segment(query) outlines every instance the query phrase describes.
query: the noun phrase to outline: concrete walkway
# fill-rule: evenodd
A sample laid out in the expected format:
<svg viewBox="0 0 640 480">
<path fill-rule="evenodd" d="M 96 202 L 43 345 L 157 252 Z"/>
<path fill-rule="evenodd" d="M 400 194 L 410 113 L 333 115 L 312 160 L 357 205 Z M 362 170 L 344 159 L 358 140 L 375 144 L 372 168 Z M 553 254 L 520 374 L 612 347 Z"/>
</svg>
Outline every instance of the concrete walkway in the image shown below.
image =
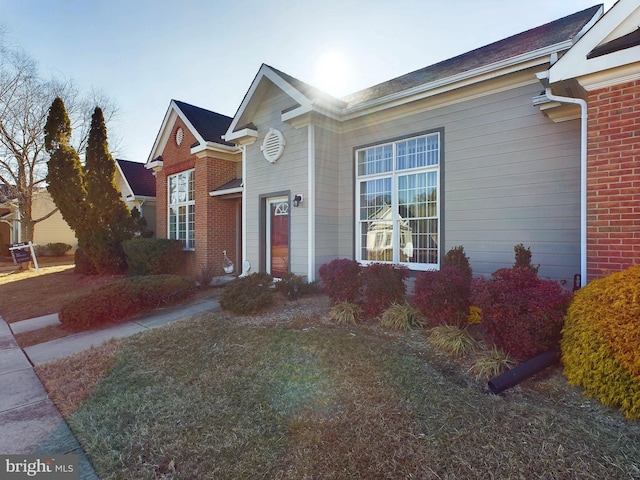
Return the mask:
<svg viewBox="0 0 640 480">
<path fill-rule="evenodd" d="M 32 366 L 61 358 L 100 344 L 109 339 L 125 337 L 152 328 L 203 313 L 220 309 L 216 299 L 203 299 L 176 307 L 159 310 L 137 319 L 100 329 L 80 333 L 21 349 L 14 338 L 14 334 L 60 324 L 56 314 L 25 321 L 8 324 L 0 316 L 0 432 L 0 454 L 40 454 L 44 455 L 65 454 L 79 455 L 79 479 L 98 479 L 93 468 L 73 434 L 50 399 L 34 371 Z"/>
</svg>

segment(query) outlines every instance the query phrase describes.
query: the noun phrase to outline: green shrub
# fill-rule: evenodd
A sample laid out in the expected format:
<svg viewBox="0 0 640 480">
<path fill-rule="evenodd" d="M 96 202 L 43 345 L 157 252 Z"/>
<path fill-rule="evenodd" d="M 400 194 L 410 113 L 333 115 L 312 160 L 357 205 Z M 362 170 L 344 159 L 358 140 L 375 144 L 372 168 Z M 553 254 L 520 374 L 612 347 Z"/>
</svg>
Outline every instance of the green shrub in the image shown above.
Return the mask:
<svg viewBox="0 0 640 480">
<path fill-rule="evenodd" d="M 299 296 L 303 296 L 314 292 L 316 287 L 315 284 L 306 282 L 303 276 L 299 276 L 291 272 L 281 278 L 280 281 L 275 282 L 275 290 L 291 300 L 296 300 Z"/>
<path fill-rule="evenodd" d="M 337 322 L 336 323 L 344 325 L 355 325 L 362 315 L 362 308 L 357 304 L 346 302 L 339 302 L 333 306 L 330 312 L 330 318 Z"/>
<path fill-rule="evenodd" d="M 405 302 L 401 303 L 395 303 L 393 304 L 383 312 L 380 318 L 380 325 L 385 328 L 396 330 L 407 331 L 413 328 L 422 328 L 425 324 L 424 318 L 417 308 Z"/>
<path fill-rule="evenodd" d="M 379 263 L 373 263 L 362 269 L 362 283 L 363 309 L 366 316 L 371 318 L 376 317 L 382 313 L 394 303 L 405 303 L 406 287 L 404 281 L 408 276 L 408 270 L 406 267 L 389 264 Z"/>
<path fill-rule="evenodd" d="M 456 246 L 449 250 L 446 254 L 443 260 L 443 267 L 454 266 L 458 267 L 463 274 L 471 280 L 472 274 L 472 270 L 470 265 L 469 260 L 464 251 L 464 246 Z"/>
<path fill-rule="evenodd" d="M 159 275 L 155 276 L 138 276 L 126 278 L 96 289 L 63 305 L 60 311 L 59 316 L 61 323 L 75 329 L 84 329 L 110 322 L 117 322 L 133 316 L 189 297 L 195 289 L 194 282 L 180 276 L 168 275 Z"/>
<path fill-rule="evenodd" d="M 353 260 L 345 259 L 336 259 L 319 267 L 319 273 L 325 293 L 329 296 L 333 303 L 344 302 L 359 302 L 361 283 L 361 267 L 359 263 Z"/>
<path fill-rule="evenodd" d="M 561 350 L 564 373 L 570 384 L 577 386 L 582 386 L 586 395 L 596 398 L 605 405 L 617 407 L 629 418 L 640 419 L 640 357 L 638 350 L 640 343 L 640 266 L 635 266 L 628 269 L 591 282 L 576 292 L 567 313 L 562 333 Z"/>
<path fill-rule="evenodd" d="M 85 252 L 84 248 L 77 248 L 74 254 L 75 265 L 74 270 L 75 273 L 86 275 L 95 275 L 97 272 L 96 268 L 92 260 Z"/>
<path fill-rule="evenodd" d="M 521 243 L 514 246 L 515 261 L 513 267 L 516 268 L 522 268 L 531 270 L 537 273 L 539 269 L 539 265 L 536 266 L 532 265 L 531 260 L 532 255 L 531 252 L 530 247 L 525 248 L 523 244 Z"/>
<path fill-rule="evenodd" d="M 179 271 L 183 258 L 183 247 L 182 242 L 178 240 L 154 238 L 134 238 L 123 242 L 122 246 L 125 254 L 128 267 L 128 272 L 133 275 L 142 275 L 173 274 Z"/>
<path fill-rule="evenodd" d="M 262 272 L 249 275 L 245 277 L 239 277 L 233 280 L 223 288 L 219 301 L 222 308 L 236 313 L 243 314 L 255 313 L 265 308 L 273 303 L 273 278 L 267 273 Z"/>
<path fill-rule="evenodd" d="M 60 242 L 56 242 L 52 243 L 48 243 L 44 245 L 37 245 L 34 247 L 37 256 L 50 256 L 57 257 L 64 256 L 68 251 L 72 249 L 72 246 L 68 244 Z"/>
</svg>

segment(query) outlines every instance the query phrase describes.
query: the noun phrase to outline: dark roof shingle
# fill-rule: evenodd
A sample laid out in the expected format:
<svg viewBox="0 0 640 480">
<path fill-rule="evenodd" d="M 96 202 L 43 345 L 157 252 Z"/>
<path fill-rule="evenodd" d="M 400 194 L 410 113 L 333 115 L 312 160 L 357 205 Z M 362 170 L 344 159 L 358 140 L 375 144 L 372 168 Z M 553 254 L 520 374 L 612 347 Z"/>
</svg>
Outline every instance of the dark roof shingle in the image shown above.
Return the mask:
<svg viewBox="0 0 640 480">
<path fill-rule="evenodd" d="M 592 7 L 538 27 L 457 56 L 368 88 L 342 98 L 350 107 L 425 84 L 450 77 L 467 71 L 472 70 L 573 39 L 589 22 L 602 6 L 597 5 Z"/>
<path fill-rule="evenodd" d="M 116 161 L 119 165 L 125 178 L 132 190 L 135 196 L 141 196 L 156 197 L 156 180 L 152 171 L 146 168 L 144 163 L 135 162 L 121 159 L 116 159 Z"/>
<path fill-rule="evenodd" d="M 202 137 L 208 142 L 213 142 L 226 145 L 234 145 L 223 140 L 221 136 L 225 134 L 233 119 L 231 117 L 208 110 L 176 100 L 173 100 L 178 107 L 182 111 L 189 121 Z"/>
</svg>

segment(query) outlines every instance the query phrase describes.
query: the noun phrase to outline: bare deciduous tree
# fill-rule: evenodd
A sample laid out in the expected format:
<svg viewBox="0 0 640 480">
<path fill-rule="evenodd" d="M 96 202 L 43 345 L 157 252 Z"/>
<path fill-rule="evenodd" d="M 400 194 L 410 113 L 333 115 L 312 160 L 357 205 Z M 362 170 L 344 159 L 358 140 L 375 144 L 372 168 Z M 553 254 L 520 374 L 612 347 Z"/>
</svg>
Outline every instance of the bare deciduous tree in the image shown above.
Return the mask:
<svg viewBox="0 0 640 480">
<path fill-rule="evenodd" d="M 76 134 L 72 141 L 81 156 L 86 149 L 92 112 L 98 103 L 102 106 L 106 121 L 113 120 L 117 114 L 117 107 L 107 96 L 97 90 L 83 96 L 72 81 L 46 80 L 40 76 L 37 62 L 22 50 L 8 45 L 0 29 L 0 185 L 4 185 L 4 189 L 0 189 L 0 203 L 17 202 L 20 219 L 22 241 L 33 240 L 34 226 L 54 214 L 53 210 L 38 218 L 32 218 L 32 205 L 35 194 L 45 186 L 48 156 L 45 149 L 44 130 L 50 105 L 56 97 L 64 98 Z"/>
</svg>

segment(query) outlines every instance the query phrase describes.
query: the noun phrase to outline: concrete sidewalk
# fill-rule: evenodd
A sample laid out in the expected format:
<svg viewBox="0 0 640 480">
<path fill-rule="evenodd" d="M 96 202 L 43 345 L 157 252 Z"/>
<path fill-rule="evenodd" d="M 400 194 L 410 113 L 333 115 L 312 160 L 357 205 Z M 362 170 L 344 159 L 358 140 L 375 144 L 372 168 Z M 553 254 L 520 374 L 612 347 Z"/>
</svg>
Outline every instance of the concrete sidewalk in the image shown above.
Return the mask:
<svg viewBox="0 0 640 480">
<path fill-rule="evenodd" d="M 216 299 L 203 299 L 176 307 L 159 310 L 134 320 L 96 330 L 88 331 L 21 349 L 14 338 L 14 334 L 58 324 L 57 315 L 50 315 L 9 325 L 0 316 L 0 431 L 0 454 L 73 454 L 79 456 L 80 479 L 98 479 L 93 468 L 73 434 L 50 399 L 34 371 L 32 366 L 61 358 L 100 344 L 109 339 L 125 337 L 152 328 L 164 325 L 199 314 L 220 309 Z"/>
</svg>

